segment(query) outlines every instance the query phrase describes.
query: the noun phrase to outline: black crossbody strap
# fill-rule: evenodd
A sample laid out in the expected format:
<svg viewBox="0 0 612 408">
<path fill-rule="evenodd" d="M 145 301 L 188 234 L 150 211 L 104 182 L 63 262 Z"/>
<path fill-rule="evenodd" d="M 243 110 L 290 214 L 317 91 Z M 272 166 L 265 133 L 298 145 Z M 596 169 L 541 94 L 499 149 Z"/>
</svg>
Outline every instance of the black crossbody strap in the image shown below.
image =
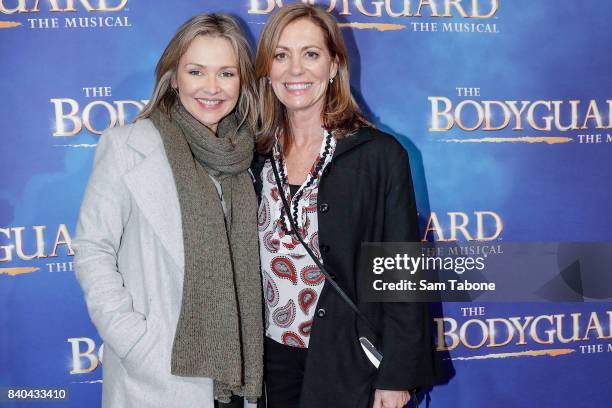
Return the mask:
<svg viewBox="0 0 612 408">
<path fill-rule="evenodd" d="M 378 334 L 376 328 L 358 308 L 350 298 L 331 277 L 330 275 L 308 245 L 304 241 L 298 231 L 299 231 L 291 214 L 290 207 L 285 196 L 283 187 L 278 172 L 273 154 L 270 154 L 270 159 L 279 195 L 280 195 L 284 208 L 291 225 L 291 229 L 290 233 L 298 239 L 317 266 L 324 275 L 327 281 L 336 291 L 345 302 L 369 327 L 375 334 Z"/>
</svg>

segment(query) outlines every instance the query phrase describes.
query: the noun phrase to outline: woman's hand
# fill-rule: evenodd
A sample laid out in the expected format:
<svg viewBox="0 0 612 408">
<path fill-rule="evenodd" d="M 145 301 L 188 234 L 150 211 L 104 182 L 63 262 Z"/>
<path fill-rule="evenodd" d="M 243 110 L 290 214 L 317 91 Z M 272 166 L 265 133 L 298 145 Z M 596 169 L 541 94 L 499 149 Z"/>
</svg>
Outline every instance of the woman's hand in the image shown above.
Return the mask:
<svg viewBox="0 0 612 408">
<path fill-rule="evenodd" d="M 403 408 L 407 404 L 410 399 L 410 395 L 408 391 L 402 391 L 382 390 L 376 389 L 375 394 L 373 408 Z"/>
</svg>

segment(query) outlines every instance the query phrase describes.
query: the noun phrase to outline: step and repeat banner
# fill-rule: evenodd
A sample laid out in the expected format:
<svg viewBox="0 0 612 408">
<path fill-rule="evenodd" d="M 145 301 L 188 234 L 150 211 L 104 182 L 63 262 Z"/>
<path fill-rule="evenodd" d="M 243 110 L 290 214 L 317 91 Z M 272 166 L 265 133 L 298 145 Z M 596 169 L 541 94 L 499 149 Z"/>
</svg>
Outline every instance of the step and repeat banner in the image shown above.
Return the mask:
<svg viewBox="0 0 612 408">
<path fill-rule="evenodd" d="M 503 251 L 504 242 L 611 242 L 612 232 L 610 173 L 612 169 L 612 63 L 610 25 L 612 2 L 560 0 L 312 0 L 333 11 L 341 23 L 351 57 L 351 84 L 360 103 L 376 126 L 394 135 L 410 154 L 423 240 L 452 243 L 467 254 L 474 252 L 474 243 L 487 244 L 488 251 Z M 268 17 L 285 2 L 280 0 L 147 0 L 0 0 L 0 121 L 0 389 L 26 387 L 66 391 L 68 398 L 55 406 L 99 407 L 104 346 L 89 318 L 73 269 L 71 244 L 98 137 L 106 129 L 131 122 L 150 96 L 154 83 L 154 66 L 176 28 L 189 17 L 200 12 L 225 12 L 240 18 L 254 45 Z M 473 302 L 432 304 L 432 327 L 445 379 L 430 391 L 426 401 L 429 407 L 608 407 L 612 396 L 609 371 L 612 361 L 612 303 L 588 302 L 589 292 L 577 302 Z M 22 406 L 14 400 L 2 400 L 0 406 Z M 568 284 L 561 273 L 557 285 Z"/>
</svg>

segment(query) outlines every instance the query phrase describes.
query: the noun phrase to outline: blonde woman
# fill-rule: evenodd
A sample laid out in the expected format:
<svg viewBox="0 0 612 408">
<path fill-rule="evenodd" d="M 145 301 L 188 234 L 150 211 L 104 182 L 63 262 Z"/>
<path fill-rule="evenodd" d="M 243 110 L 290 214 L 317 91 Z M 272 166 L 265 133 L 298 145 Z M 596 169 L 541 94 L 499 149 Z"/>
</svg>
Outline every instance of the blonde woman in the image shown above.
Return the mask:
<svg viewBox="0 0 612 408">
<path fill-rule="evenodd" d="M 204 14 L 191 18 L 176 32 L 157 64 L 155 89 L 150 101 L 134 124 L 106 131 L 98 144 L 93 169 L 82 205 L 75 242 L 76 254 L 76 275 L 83 289 L 90 316 L 105 344 L 102 401 L 104 407 L 214 407 L 216 401 L 227 402 L 236 394 L 255 400 L 260 394 L 262 378 L 262 346 L 261 298 L 256 223 L 256 197 L 248 171 L 254 147 L 253 127 L 256 119 L 254 73 L 248 44 L 237 23 L 225 15 Z"/>
</svg>

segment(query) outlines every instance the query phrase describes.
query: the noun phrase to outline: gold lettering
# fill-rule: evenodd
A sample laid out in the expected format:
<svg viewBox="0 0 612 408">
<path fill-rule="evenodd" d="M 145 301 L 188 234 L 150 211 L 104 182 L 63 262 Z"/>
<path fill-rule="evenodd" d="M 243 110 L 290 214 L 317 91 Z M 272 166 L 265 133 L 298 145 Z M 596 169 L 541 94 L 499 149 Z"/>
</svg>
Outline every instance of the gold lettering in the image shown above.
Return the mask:
<svg viewBox="0 0 612 408">
<path fill-rule="evenodd" d="M 515 117 L 515 125 L 512 130 L 524 130 L 522 123 L 522 115 L 525 110 L 529 105 L 531 101 L 521 101 L 521 107 L 519 110 L 517 107 L 517 101 L 507 101 L 507 103 Z"/>
<path fill-rule="evenodd" d="M 484 19 L 492 17 L 496 13 L 499 8 L 499 0 L 491 0 L 491 10 L 486 14 L 482 14 L 484 15 L 479 14 L 479 0 L 472 0 L 472 12 L 471 17 L 475 18 Z"/>
<path fill-rule="evenodd" d="M 428 99 L 431 103 L 432 113 L 432 119 L 431 126 L 428 131 L 446 131 L 451 129 L 454 125 L 454 120 L 452 114 L 451 116 L 452 103 L 449 98 L 443 97 L 428 97 Z M 446 126 L 442 128 L 439 121 L 442 116 L 446 121 Z M 444 103 L 444 109 L 440 112 L 440 102 Z"/>
<path fill-rule="evenodd" d="M 327 12 L 332 13 L 336 7 L 336 1 L 338 0 L 329 0 L 329 5 L 326 10 Z M 314 4 L 314 0 L 310 0 L 313 1 Z"/>
<path fill-rule="evenodd" d="M 507 319 L 499 318 L 495 318 L 491 319 L 488 319 L 489 329 L 489 347 L 500 347 L 509 344 L 512 340 L 515 334 L 515 330 L 512 324 Z M 497 322 L 501 323 L 506 326 L 507 332 L 507 338 L 503 342 L 499 343 L 495 342 L 498 333 L 501 333 L 501 331 L 495 328 L 495 323 Z"/>
<path fill-rule="evenodd" d="M 60 245 L 67 245 L 67 256 L 74 256 L 74 252 L 71 246 L 71 238 L 69 233 L 65 224 L 60 224 L 57 231 L 52 252 L 48 257 L 57 257 L 57 250 Z"/>
<path fill-rule="evenodd" d="M 423 6 L 427 6 L 430 7 L 431 11 L 430 17 L 437 17 L 441 16 L 438 13 L 436 3 L 432 0 L 420 0 L 416 11 L 414 15 L 419 17 L 422 16 L 421 10 Z"/>
<path fill-rule="evenodd" d="M 65 98 L 49 99 L 54 105 L 56 125 L 56 130 L 52 136 L 73 136 L 79 133 L 84 127 L 92 133 L 100 135 L 104 130 L 118 125 L 122 126 L 126 124 L 127 112 L 127 107 L 132 106 L 136 108 L 137 113 L 142 110 L 147 101 L 124 100 L 114 101 L 113 104 L 101 100 L 93 101 L 86 105 L 81 116 L 78 102 L 72 99 Z M 96 107 L 104 109 L 108 115 L 108 121 L 99 129 L 95 128 L 91 120 L 92 116 L 92 112 Z M 67 125 L 66 121 L 70 121 L 72 125 Z M 101 115 L 93 115 L 98 118 Z"/>
<path fill-rule="evenodd" d="M 455 109 L 455 120 L 457 124 L 462 130 L 471 131 L 478 129 L 482 124 L 484 120 L 484 110 L 478 102 L 471 100 L 464 100 L 459 103 Z M 475 108 L 478 119 L 473 127 L 468 127 L 464 125 L 462 118 L 462 112 L 465 105 L 470 105 Z"/>
<path fill-rule="evenodd" d="M 450 236 L 448 241 L 457 241 L 457 231 L 461 231 L 461 232 L 467 241 L 473 240 L 470 234 L 466 228 L 469 222 L 469 218 L 468 215 L 462 212 L 449 212 L 448 214 L 450 218 Z M 460 225 L 457 225 L 456 217 L 459 216 L 463 219 Z"/>
<path fill-rule="evenodd" d="M 557 337 L 560 343 L 569 343 L 580 340 L 579 327 L 579 320 L 582 314 L 580 313 L 572 313 L 572 336 L 569 338 L 565 338 L 563 334 L 563 321 L 565 316 L 564 314 L 554 315 L 556 322 L 556 327 Z"/>
<path fill-rule="evenodd" d="M 110 12 L 121 10 L 127 5 L 128 0 L 116 0 L 120 2 L 113 6 L 111 0 L 111 5 L 108 4 L 108 0 L 98 0 L 97 7 L 92 6 L 90 0 L 77 0 L 85 10 L 89 12 L 95 11 Z M 12 14 L 16 12 L 22 13 L 29 12 L 40 12 L 40 0 L 34 0 L 31 7 L 28 11 L 27 0 L 19 0 L 16 7 L 9 9 L 4 4 L 5 0 L 0 0 L 0 12 L 7 14 Z M 46 0 L 49 4 L 48 10 L 55 13 L 64 12 L 76 12 L 75 0 L 66 0 L 64 9 L 62 8 L 57 0 Z"/>
<path fill-rule="evenodd" d="M 70 7 L 73 1 L 71 0 L 67 0 L 66 5 L 66 9 L 62 9 L 58 4 L 57 0 L 49 0 L 50 6 L 50 7 L 49 11 L 54 12 L 75 11 L 76 11 L 72 5 L 72 10 L 70 9 L 71 7 Z M 39 10 L 38 5 L 39 1 L 36 1 L 35 7 L 30 11 L 34 12 L 38 12 Z"/>
<path fill-rule="evenodd" d="M 404 6 L 402 11 L 398 12 L 393 11 L 391 7 L 391 4 L 392 0 L 387 0 L 385 4 L 385 7 L 387 12 L 390 17 L 397 17 L 412 16 L 411 12 L 410 11 L 410 0 L 404 0 L 403 5 Z"/>
<path fill-rule="evenodd" d="M 459 345 L 460 339 L 456 333 L 457 327 L 457 323 L 455 319 L 443 317 L 444 318 L 435 318 L 434 320 L 437 326 L 437 351 L 447 351 L 455 349 Z M 445 322 L 448 322 L 450 326 L 449 330 L 446 331 L 444 330 Z M 447 345 L 446 340 L 448 338 L 450 338 L 452 342 L 451 345 Z"/>
<path fill-rule="evenodd" d="M 467 321 L 461 326 L 459 335 L 462 342 L 467 348 L 473 349 L 477 349 L 483 346 L 487 342 L 488 334 L 488 328 L 486 324 L 480 320 L 476 319 L 472 319 Z M 482 338 L 480 343 L 473 345 L 469 343 L 466 335 L 468 327 L 473 324 L 477 324 L 481 328 L 482 334 Z"/>
<path fill-rule="evenodd" d="M 340 13 L 339 11 L 339 15 L 352 15 L 352 14 L 349 7 L 349 1 L 351 0 L 342 0 L 342 7 Z"/>
<path fill-rule="evenodd" d="M 101 135 L 106 128 L 111 128 L 117 125 L 117 114 L 115 108 L 109 103 L 105 101 L 100 100 L 89 103 L 83 110 L 83 122 L 86 128 L 91 132 L 95 134 Z M 109 121 L 106 126 L 102 129 L 95 129 L 91 122 L 91 110 L 97 106 L 101 106 L 105 108 L 108 113 L 109 117 Z"/>
<path fill-rule="evenodd" d="M 489 131 L 496 131 L 501 130 L 507 127 L 510 122 L 511 117 L 511 113 L 508 107 L 505 103 L 498 101 L 483 101 L 484 108 L 484 112 L 485 124 L 484 130 Z M 491 122 L 493 114 L 492 107 L 497 106 L 501 108 L 503 113 L 502 118 L 503 116 L 504 121 L 499 125 L 494 127 Z"/>
<path fill-rule="evenodd" d="M 602 118 L 597 104 L 595 100 L 591 100 L 589 104 L 585 118 L 581 129 L 588 129 L 587 122 L 590 120 L 595 120 L 597 129 L 604 129 L 602 122 Z"/>
<path fill-rule="evenodd" d="M 525 340 L 525 331 L 527 327 L 532 320 L 534 316 L 526 316 L 524 317 L 525 319 L 524 324 L 520 324 L 520 318 L 518 317 L 510 317 L 509 319 L 514 325 L 517 329 L 519 334 L 519 341 L 515 344 L 518 345 L 523 345 L 527 344 Z"/>
<path fill-rule="evenodd" d="M 74 100 L 66 98 L 59 99 L 49 99 L 54 104 L 55 114 L 56 131 L 53 134 L 53 136 L 73 136 L 80 132 L 82 128 L 82 121 L 77 115 L 79 112 L 79 104 Z M 69 120 L 73 125 L 72 130 L 66 130 L 64 120 Z M 68 104 L 70 107 L 70 112 L 67 114 L 64 113 L 64 104 Z"/>
<path fill-rule="evenodd" d="M 453 17 L 453 15 L 451 11 L 451 7 L 454 7 L 462 17 L 467 18 L 468 16 L 467 14 L 461 5 L 461 0 L 447 0 L 445 3 L 445 11 L 443 15 L 443 17 Z"/>
<path fill-rule="evenodd" d="M 15 245 L 16 253 L 19 258 L 23 260 L 31 260 L 35 258 L 42 258 L 46 257 L 44 251 L 45 247 L 44 236 L 44 231 L 46 228 L 46 226 L 33 226 L 36 235 L 36 252 L 31 255 L 26 255 L 24 251 L 24 246 L 23 233 L 26 227 L 16 227 L 12 228 L 15 235 Z"/>
<path fill-rule="evenodd" d="M 466 12 L 461 0 L 443 0 L 443 7 L 440 0 L 407 0 L 339 0 L 327 0 L 326 5 L 327 12 L 336 12 L 339 16 L 353 16 L 353 6 L 359 14 L 369 17 L 382 17 L 384 8 L 387 16 L 395 18 L 402 17 L 422 17 L 425 8 L 429 8 L 428 17 L 454 17 L 453 10 L 459 17 L 466 18 L 486 19 L 494 16 L 499 8 L 499 0 L 490 0 L 490 9 L 480 12 L 480 0 L 471 0 L 472 8 L 470 13 Z M 283 0 L 249 0 L 248 14 L 270 14 L 277 8 L 283 6 Z M 123 0 L 121 5 L 111 9 L 106 6 L 105 0 L 100 0 L 100 10 L 114 11 L 124 7 L 128 0 Z M 318 0 L 300 0 L 304 3 L 318 4 Z M 413 15 L 412 8 L 416 4 L 416 9 Z M 444 13 L 440 14 L 440 8 L 444 8 Z"/>
<path fill-rule="evenodd" d="M 445 241 L 444 236 L 443 230 L 441 227 L 435 212 L 432 212 L 430 215 L 422 241 L 425 242 L 427 241 L 427 236 L 430 231 L 434 232 L 437 236 L 437 241 Z"/>
<path fill-rule="evenodd" d="M 260 3 L 261 0 L 250 0 L 250 7 L 248 11 L 249 14 L 267 14 L 271 13 L 274 9 L 275 5 L 282 8 L 282 4 L 281 0 L 264 0 L 267 4 L 266 8 L 264 9 L 261 8 Z"/>
<path fill-rule="evenodd" d="M 26 4 L 26 0 L 19 0 L 17 4 L 14 8 L 7 8 L 4 3 L 6 2 L 4 0 L 0 0 L 0 12 L 6 14 L 13 14 L 17 12 L 22 13 L 27 12 Z"/>
<path fill-rule="evenodd" d="M 475 211 L 477 222 L 477 234 L 476 239 L 479 240 L 489 241 L 497 239 L 503 230 L 503 221 L 501 217 L 497 213 L 490 211 Z M 494 219 L 496 228 L 495 232 L 490 236 L 485 236 L 484 231 L 484 216 L 489 215 Z"/>
<path fill-rule="evenodd" d="M 93 353 L 95 350 L 95 343 L 92 339 L 84 337 L 79 338 L 70 338 L 66 340 L 71 344 L 73 367 L 69 374 L 83 374 L 91 372 L 97 368 L 99 361 L 97 357 Z M 87 347 L 84 352 L 80 352 L 80 344 L 84 342 Z M 86 367 L 82 367 L 82 358 L 87 359 L 89 363 Z"/>
<path fill-rule="evenodd" d="M 77 11 L 77 10 L 74 5 L 74 0 L 67 0 L 66 3 L 66 7 L 63 11 L 69 12 L 73 12 Z M 78 0 L 81 4 L 86 10 L 90 12 L 94 10 L 94 8 L 89 4 L 88 0 Z M 51 10 L 54 11 L 60 11 L 62 10 Z"/>
<path fill-rule="evenodd" d="M 561 106 L 563 103 L 563 101 L 551 101 L 554 108 L 555 127 L 559 130 L 564 131 L 573 130 L 578 129 L 578 106 L 580 102 L 579 100 L 569 100 L 571 116 L 571 123 L 567 126 L 563 126 L 561 123 Z"/>
<path fill-rule="evenodd" d="M 589 335 L 590 331 L 595 330 L 597 334 L 597 338 L 598 340 L 607 338 L 604 335 L 602 327 L 596 312 L 592 312 L 590 315 L 589 321 L 582 340 L 589 340 Z"/>
<path fill-rule="evenodd" d="M 376 11 L 372 12 L 367 11 L 363 5 L 363 1 L 361 0 L 355 0 L 355 5 L 358 11 L 364 15 L 366 16 L 373 17 L 378 17 L 382 16 L 382 7 L 385 3 L 382 1 L 373 1 L 371 4 L 375 6 L 375 10 Z"/>
<path fill-rule="evenodd" d="M 552 344 L 553 342 L 554 334 L 555 330 L 553 329 L 543 331 L 549 336 L 546 340 L 542 340 L 537 332 L 537 327 L 539 322 L 543 320 L 549 321 L 551 325 L 554 324 L 553 316 L 547 315 L 542 315 L 535 318 L 530 328 L 530 335 L 533 340 L 540 344 Z"/>
<path fill-rule="evenodd" d="M 111 12 L 120 10 L 124 8 L 127 4 L 128 0 L 120 0 L 119 4 L 113 7 L 114 6 L 108 6 L 106 0 L 100 0 L 98 11 Z"/>
<path fill-rule="evenodd" d="M 0 246 L 0 250 L 5 252 L 4 253 L 0 258 L 0 262 L 8 262 L 12 261 L 12 255 L 14 247 L 14 245 L 2 245 L 4 246 Z M 11 239 L 11 232 L 10 228 L 0 228 L 0 234 L 4 234 L 5 235 L 7 239 Z"/>
<path fill-rule="evenodd" d="M 544 127 L 539 126 L 534 119 L 534 115 L 535 109 L 539 106 L 544 106 L 548 109 L 549 113 L 551 109 L 551 102 L 547 101 L 536 101 L 530 105 L 527 114 L 527 121 L 532 128 L 537 130 L 544 131 L 551 131 L 551 123 L 554 117 L 550 116 L 543 116 L 544 122 L 545 123 Z"/>
</svg>

